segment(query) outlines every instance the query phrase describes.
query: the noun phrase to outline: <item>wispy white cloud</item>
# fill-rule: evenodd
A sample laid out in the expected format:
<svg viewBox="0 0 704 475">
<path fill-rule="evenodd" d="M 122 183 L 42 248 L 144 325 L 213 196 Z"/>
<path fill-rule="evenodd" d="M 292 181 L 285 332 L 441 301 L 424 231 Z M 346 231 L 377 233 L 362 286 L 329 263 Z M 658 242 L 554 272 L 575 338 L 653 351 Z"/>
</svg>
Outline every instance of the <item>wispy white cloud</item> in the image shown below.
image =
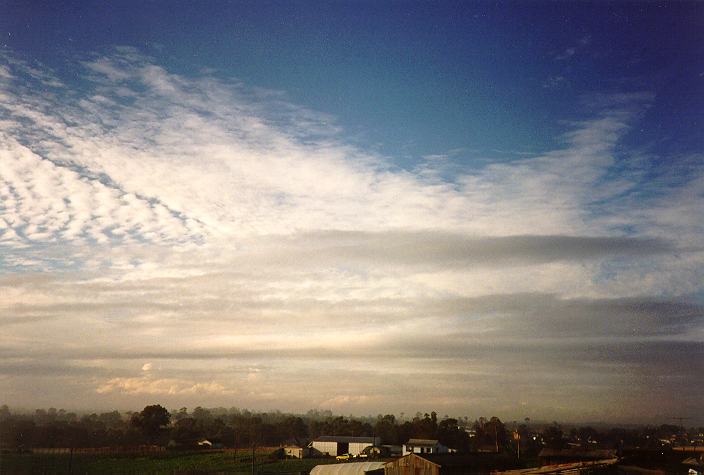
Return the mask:
<svg viewBox="0 0 704 475">
<path fill-rule="evenodd" d="M 554 56 L 554 59 L 558 61 L 565 61 L 569 60 L 581 51 L 585 49 L 590 45 L 592 40 L 590 35 L 587 35 L 580 38 L 573 44 L 565 48 Z"/>
<path fill-rule="evenodd" d="M 560 61 L 569 59 L 575 55 L 578 48 L 574 47 L 569 47 L 564 50 L 555 56 L 555 59 Z"/>
</svg>

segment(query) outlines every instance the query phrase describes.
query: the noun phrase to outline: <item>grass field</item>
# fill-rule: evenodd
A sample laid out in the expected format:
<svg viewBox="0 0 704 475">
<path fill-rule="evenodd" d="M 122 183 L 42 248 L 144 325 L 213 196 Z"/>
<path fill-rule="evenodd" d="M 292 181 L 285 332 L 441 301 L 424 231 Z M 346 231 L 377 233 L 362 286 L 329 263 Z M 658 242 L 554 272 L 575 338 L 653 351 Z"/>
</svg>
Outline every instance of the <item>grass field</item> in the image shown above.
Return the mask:
<svg viewBox="0 0 704 475">
<path fill-rule="evenodd" d="M 251 458 L 244 456 L 237 457 L 231 452 L 167 452 L 142 456 L 132 455 L 69 454 L 25 454 L 5 453 L 0 455 L 0 474 L 107 474 L 171 474 L 169 475 L 235 473 L 250 474 L 252 470 Z M 316 465 L 327 463 L 335 463 L 335 459 L 294 459 L 273 461 L 264 456 L 258 456 L 254 464 L 254 472 L 261 474 L 306 474 Z"/>
</svg>

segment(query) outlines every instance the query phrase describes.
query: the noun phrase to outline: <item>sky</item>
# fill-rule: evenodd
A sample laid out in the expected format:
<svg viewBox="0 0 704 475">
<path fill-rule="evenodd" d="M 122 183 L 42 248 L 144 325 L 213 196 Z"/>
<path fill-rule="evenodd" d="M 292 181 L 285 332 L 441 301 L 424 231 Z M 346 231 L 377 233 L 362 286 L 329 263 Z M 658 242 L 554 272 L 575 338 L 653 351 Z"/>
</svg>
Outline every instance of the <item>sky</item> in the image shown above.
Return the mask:
<svg viewBox="0 0 704 475">
<path fill-rule="evenodd" d="M 312 408 L 354 415 L 427 412 L 472 417 L 496 415 L 504 419 L 670 423 L 679 416 L 703 424 L 704 315 L 704 3 L 490 2 L 25 2 L 0 0 L 0 402 L 16 408 L 58 407 L 80 410 L 139 409 L 145 405 L 227 407 L 304 412 Z"/>
</svg>

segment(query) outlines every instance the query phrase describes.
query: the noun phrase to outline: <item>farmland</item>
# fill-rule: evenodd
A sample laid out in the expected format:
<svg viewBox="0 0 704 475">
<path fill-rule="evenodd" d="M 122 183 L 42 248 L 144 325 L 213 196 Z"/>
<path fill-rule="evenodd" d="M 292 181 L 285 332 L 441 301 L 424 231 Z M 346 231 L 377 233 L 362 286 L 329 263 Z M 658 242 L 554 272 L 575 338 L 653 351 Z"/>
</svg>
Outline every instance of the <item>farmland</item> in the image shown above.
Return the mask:
<svg viewBox="0 0 704 475">
<path fill-rule="evenodd" d="M 241 473 L 292 474 L 306 474 L 316 465 L 326 463 L 335 463 L 334 459 L 303 459 L 273 460 L 266 454 L 258 452 L 253 465 L 250 456 L 238 455 L 231 451 L 169 451 L 156 454 L 130 455 L 100 454 L 47 454 L 25 453 L 5 453 L 0 456 L 0 473 L 23 474 L 140 474 L 190 474 Z"/>
</svg>

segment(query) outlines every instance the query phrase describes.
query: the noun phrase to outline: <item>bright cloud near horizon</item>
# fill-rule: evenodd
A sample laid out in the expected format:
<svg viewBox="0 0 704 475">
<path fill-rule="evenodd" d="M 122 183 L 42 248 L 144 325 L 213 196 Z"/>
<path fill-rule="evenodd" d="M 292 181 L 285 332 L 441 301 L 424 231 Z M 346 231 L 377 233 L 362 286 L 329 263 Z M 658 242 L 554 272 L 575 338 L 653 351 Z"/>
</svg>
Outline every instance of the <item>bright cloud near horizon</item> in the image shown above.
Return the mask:
<svg viewBox="0 0 704 475">
<path fill-rule="evenodd" d="M 37 29 L 51 23 L 49 10 L 6 6 L 1 34 L 11 33 L 0 51 L 0 395 L 10 407 L 64 407 L 74 409 L 135 409 L 154 402 L 170 407 L 229 406 L 302 412 L 315 407 L 343 414 L 411 413 L 435 410 L 442 414 L 554 420 L 671 422 L 671 417 L 702 417 L 700 381 L 704 366 L 704 153 L 696 129 L 702 125 L 702 63 L 683 62 L 704 49 L 702 41 L 687 44 L 687 7 L 703 18 L 701 5 L 677 5 L 668 13 L 684 25 L 666 47 L 681 46 L 679 63 L 665 61 L 660 51 L 626 51 L 629 37 L 603 39 L 595 30 L 600 15 L 588 6 L 560 5 L 571 19 L 570 9 L 587 8 L 592 16 L 562 33 L 564 45 L 551 41 L 550 12 L 518 9 L 546 22 L 541 32 L 511 31 L 508 13 L 479 4 L 458 17 L 470 32 L 456 32 L 449 6 L 440 4 L 428 20 L 460 43 L 447 51 L 447 65 L 435 49 L 448 38 L 420 29 L 428 43 L 411 65 L 390 45 L 388 66 L 368 49 L 377 38 L 371 27 L 315 43 L 327 30 L 311 10 L 277 12 L 215 2 L 207 13 L 214 38 L 238 43 L 226 68 L 213 54 L 186 55 L 192 44 L 166 27 L 186 23 L 189 12 L 168 13 L 141 30 L 130 23 L 131 8 L 110 19 L 88 11 L 82 19 L 64 11 L 65 29 L 48 30 L 56 45 L 37 43 Z M 532 34 L 533 44 L 512 40 L 515 48 L 537 48 L 535 71 L 513 70 L 514 83 L 506 83 L 505 71 L 479 50 L 471 60 L 460 54 L 463 41 L 507 43 L 509 35 Z M 622 35 L 657 35 L 658 11 L 628 4 L 612 8 L 639 20 Z M 376 15 L 397 47 L 412 39 L 395 24 L 396 5 Z M 258 29 L 289 28 L 306 32 L 297 41 L 271 35 L 258 51 L 255 39 Z M 440 76 L 453 70 L 463 87 L 426 77 L 431 57 Z M 340 4 L 328 19 L 332 22 L 362 21 Z M 324 71 L 345 71 L 351 62 L 356 71 L 315 87 Z M 384 84 L 415 93 L 396 103 Z M 410 17 L 422 22 L 424 6 L 409 4 Z M 693 107 L 672 103 L 675 92 L 691 98 Z M 472 107 L 461 101 L 474 90 L 483 92 Z M 217 17 L 240 24 L 228 31 L 218 27 Z M 483 123 L 507 122 L 474 136 Z M 435 105 L 438 90 L 445 91 L 447 104 Z M 331 57 L 333 52 L 356 50 L 360 55 Z M 380 120 L 379 115 L 404 118 L 408 123 Z M 481 31 L 507 29 L 486 40 Z M 118 38 L 100 33 L 101 20 Z M 291 22 L 268 24 L 270 14 Z M 526 113 L 524 124 L 507 123 Z M 454 115 L 452 126 L 435 127 Z M 546 97 L 539 106 L 530 95 Z M 486 77 L 470 80 L 482 68 Z"/>
</svg>

